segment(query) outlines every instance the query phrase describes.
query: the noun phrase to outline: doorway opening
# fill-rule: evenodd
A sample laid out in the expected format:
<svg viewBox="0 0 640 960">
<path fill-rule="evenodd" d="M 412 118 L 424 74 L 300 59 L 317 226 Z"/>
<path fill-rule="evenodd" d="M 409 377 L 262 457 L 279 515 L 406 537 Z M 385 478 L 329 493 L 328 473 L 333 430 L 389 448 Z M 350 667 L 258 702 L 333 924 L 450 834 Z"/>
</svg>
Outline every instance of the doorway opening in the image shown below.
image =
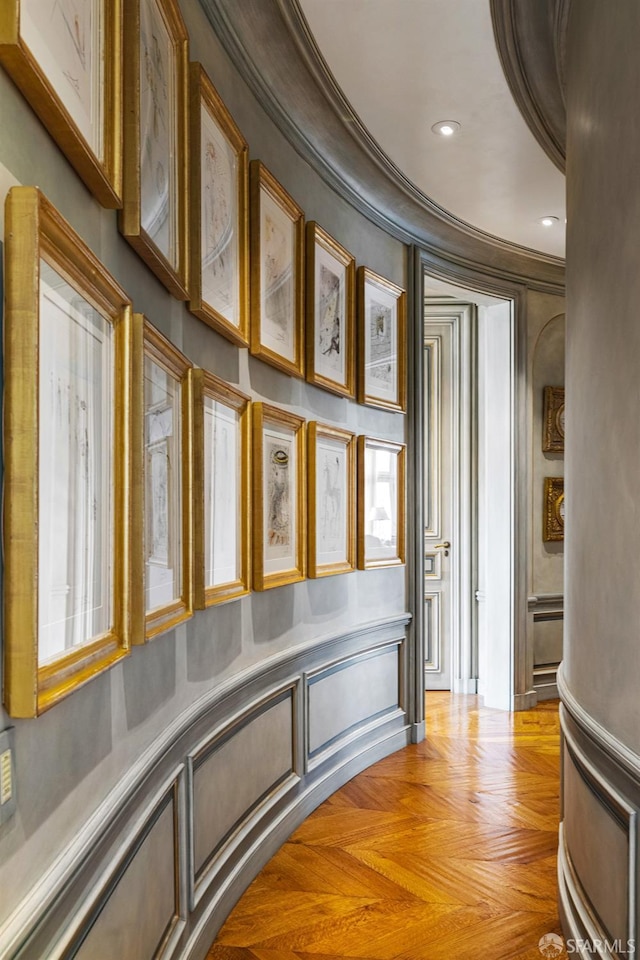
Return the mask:
<svg viewBox="0 0 640 960">
<path fill-rule="evenodd" d="M 454 693 L 479 693 L 487 706 L 510 710 L 514 707 L 516 611 L 516 432 L 517 410 L 514 301 L 468 289 L 425 274 L 422 301 L 423 312 L 424 470 L 424 689 L 449 689 Z"/>
</svg>

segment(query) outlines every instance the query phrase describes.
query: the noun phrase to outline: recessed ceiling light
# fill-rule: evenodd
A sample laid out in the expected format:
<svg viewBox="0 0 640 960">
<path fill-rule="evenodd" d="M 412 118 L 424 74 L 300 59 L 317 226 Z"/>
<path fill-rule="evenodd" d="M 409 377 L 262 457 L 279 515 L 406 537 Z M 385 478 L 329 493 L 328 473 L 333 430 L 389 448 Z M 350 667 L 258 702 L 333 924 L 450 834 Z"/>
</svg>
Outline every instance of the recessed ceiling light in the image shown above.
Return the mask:
<svg viewBox="0 0 640 960">
<path fill-rule="evenodd" d="M 539 222 L 545 227 L 551 227 L 555 225 L 555 224 L 559 222 L 559 218 L 555 216 L 546 216 L 541 218 Z"/>
<path fill-rule="evenodd" d="M 431 127 L 431 131 L 436 134 L 446 137 L 450 137 L 457 133 L 460 130 L 461 126 L 457 121 L 449 120 L 451 121 L 441 121 L 435 124 Z"/>
</svg>

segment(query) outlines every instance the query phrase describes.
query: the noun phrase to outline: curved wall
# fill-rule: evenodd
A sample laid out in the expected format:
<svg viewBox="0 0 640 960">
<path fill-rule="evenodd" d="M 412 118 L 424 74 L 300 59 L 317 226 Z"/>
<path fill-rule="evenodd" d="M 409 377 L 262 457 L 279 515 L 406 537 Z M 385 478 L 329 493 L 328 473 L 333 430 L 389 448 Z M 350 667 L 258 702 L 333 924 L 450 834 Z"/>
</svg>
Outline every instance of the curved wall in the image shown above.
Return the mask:
<svg viewBox="0 0 640 960">
<path fill-rule="evenodd" d="M 407 676 L 413 657 L 404 566 L 309 580 L 196 613 L 189 622 L 149 643 L 35 720 L 0 719 L 0 727 L 13 726 L 17 813 L 0 826 L 0 957 L 69 957 L 141 960 L 157 956 L 203 956 L 227 910 L 260 866 L 313 806 L 361 768 L 410 741 L 412 712 Z M 172 299 L 118 232 L 116 212 L 102 209 L 82 184 L 8 76 L 0 68 L 0 186 L 3 200 L 10 183 L 37 184 L 126 290 L 135 305 L 194 362 L 251 395 L 311 419 L 341 425 L 356 432 L 404 442 L 408 434 L 407 417 L 362 406 L 286 376 L 225 341 Z M 312 170 L 268 119 L 228 60 L 197 0 L 180 0 L 191 39 L 190 59 L 202 62 L 249 142 L 251 157 L 260 158 L 302 206 L 308 219 L 316 219 L 366 266 L 408 288 L 408 248 L 355 211 Z"/>
<path fill-rule="evenodd" d="M 640 221 L 640 188 L 638 178 L 639 127 L 632 116 L 640 87 L 640 8 L 634 0 L 620 0 L 614 10 L 601 0 L 581 0 L 570 7 L 566 52 L 568 136 L 567 151 L 568 215 L 567 266 L 567 458 L 566 625 L 565 656 L 559 679 L 564 736 L 563 818 L 559 865 L 561 902 L 567 936 L 620 941 L 617 952 L 623 955 L 637 931 L 637 821 L 640 808 L 640 661 L 638 637 L 640 618 L 640 579 L 638 575 L 638 546 L 640 539 L 640 448 L 638 428 L 640 405 L 640 350 L 638 244 Z"/>
</svg>

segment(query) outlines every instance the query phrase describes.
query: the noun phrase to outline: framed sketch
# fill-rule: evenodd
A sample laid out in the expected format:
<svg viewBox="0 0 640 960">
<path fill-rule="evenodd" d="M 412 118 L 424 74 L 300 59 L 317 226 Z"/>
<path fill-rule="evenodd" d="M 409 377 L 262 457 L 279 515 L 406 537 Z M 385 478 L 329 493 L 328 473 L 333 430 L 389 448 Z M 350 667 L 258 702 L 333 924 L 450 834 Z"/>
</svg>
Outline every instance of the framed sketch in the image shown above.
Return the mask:
<svg viewBox="0 0 640 960">
<path fill-rule="evenodd" d="M 358 568 L 363 569 L 403 564 L 405 560 L 406 523 L 405 488 L 405 445 L 389 441 L 360 436 L 358 442 Z"/>
<path fill-rule="evenodd" d="M 193 62 L 190 66 L 190 139 L 191 174 L 190 193 L 191 210 L 190 227 L 190 247 L 191 257 L 189 310 L 235 344 L 247 346 L 249 342 L 248 176 L 248 146 L 201 65 Z"/>
<path fill-rule="evenodd" d="M 250 527 L 250 399 L 225 382 L 202 370 L 194 370 L 194 518 L 195 544 L 194 595 L 196 608 L 201 609 L 246 595 L 250 588 L 250 558 L 249 549 Z"/>
<path fill-rule="evenodd" d="M 544 481 L 543 535 L 543 542 L 564 541 L 565 502 L 564 497 L 564 478 L 560 477 L 551 478 L 547 477 Z"/>
<path fill-rule="evenodd" d="M 559 387 L 545 386 L 544 391 L 543 418 L 543 437 L 542 448 L 543 452 L 564 452 L 565 434 L 565 387 Z"/>
<path fill-rule="evenodd" d="M 176 0 L 123 0 L 124 22 L 124 109 L 126 120 L 124 127 L 123 205 L 119 218 L 119 230 L 174 297 L 180 300 L 188 300 L 188 213 L 188 131 L 188 35 Z"/>
<path fill-rule="evenodd" d="M 358 267 L 358 402 L 401 412 L 406 410 L 406 297 L 404 290 L 365 267 Z"/>
<path fill-rule="evenodd" d="M 144 642 L 188 619 L 193 614 L 193 569 L 192 394 L 192 364 L 148 320 L 144 320 L 144 612 L 145 630 L 134 636 L 134 642 Z"/>
<path fill-rule="evenodd" d="M 356 442 L 355 435 L 347 431 L 315 422 L 310 422 L 308 430 L 308 503 L 309 551 L 308 564 L 309 576 L 313 578 L 352 571 L 355 567 Z"/>
<path fill-rule="evenodd" d="M 250 350 L 252 354 L 293 376 L 304 377 L 304 277 L 304 213 L 276 179 L 260 161 L 251 161 L 250 168 L 251 213 L 251 337 Z"/>
<path fill-rule="evenodd" d="M 133 321 L 130 300 L 68 224 L 35 187 L 14 187 L 7 196 L 5 216 L 5 253 L 4 544 L 5 704 L 12 717 L 28 717 L 40 714 L 100 672 L 112 666 L 130 652 L 129 602 L 134 603 L 142 573 L 131 545 L 127 520 L 139 509 L 134 478 L 140 466 L 132 436 L 135 432 Z"/>
<path fill-rule="evenodd" d="M 296 415 L 261 402 L 253 403 L 253 584 L 256 591 L 304 580 L 306 569 L 306 496 L 305 421 Z"/>
<path fill-rule="evenodd" d="M 308 222 L 307 226 L 306 249 L 307 378 L 309 382 L 346 397 L 355 397 L 355 258 L 315 222 Z"/>
<path fill-rule="evenodd" d="M 0 61 L 85 184 L 102 205 L 109 208 L 119 208 L 122 201 L 122 55 L 121 46 L 122 0 L 5 0 L 0 6 Z"/>
</svg>

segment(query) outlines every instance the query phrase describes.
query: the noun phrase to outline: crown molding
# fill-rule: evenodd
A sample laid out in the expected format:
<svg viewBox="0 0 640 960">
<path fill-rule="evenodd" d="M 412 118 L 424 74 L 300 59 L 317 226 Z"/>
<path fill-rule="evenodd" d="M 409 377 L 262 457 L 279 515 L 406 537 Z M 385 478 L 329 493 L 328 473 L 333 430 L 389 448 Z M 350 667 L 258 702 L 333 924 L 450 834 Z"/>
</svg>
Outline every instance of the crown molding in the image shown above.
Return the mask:
<svg viewBox="0 0 640 960">
<path fill-rule="evenodd" d="M 460 267 L 478 270 L 486 275 L 507 278 L 545 292 L 564 293 L 564 260 L 486 234 L 450 214 L 427 197 L 401 172 L 370 135 L 336 83 L 311 34 L 298 0 L 199 0 L 230 59 L 265 111 L 308 164 L 340 195 L 367 218 L 404 243 L 413 244 Z"/>
<path fill-rule="evenodd" d="M 490 0 L 493 26 L 497 49 L 506 79 L 515 101 L 531 131 L 554 164 L 564 174 L 566 159 L 566 115 L 564 99 L 564 43 L 570 0 Z"/>
</svg>

